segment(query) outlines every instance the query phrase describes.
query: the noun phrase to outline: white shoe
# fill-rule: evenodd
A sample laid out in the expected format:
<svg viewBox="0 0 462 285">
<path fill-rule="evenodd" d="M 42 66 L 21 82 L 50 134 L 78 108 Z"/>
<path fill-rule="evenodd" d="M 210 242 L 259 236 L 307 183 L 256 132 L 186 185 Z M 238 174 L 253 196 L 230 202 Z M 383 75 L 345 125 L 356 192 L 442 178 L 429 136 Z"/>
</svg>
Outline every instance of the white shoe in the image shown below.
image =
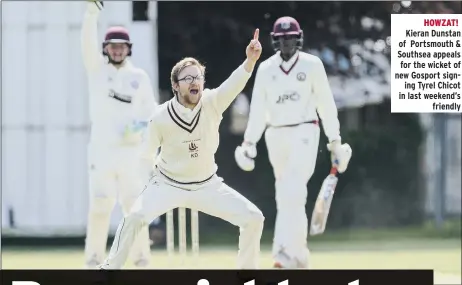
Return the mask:
<svg viewBox="0 0 462 285">
<path fill-rule="evenodd" d="M 275 256 L 274 257 L 274 261 L 273 268 L 284 269 L 309 269 L 308 258 L 309 257 L 307 257 L 302 260 L 298 258 L 294 257 L 290 257 L 282 251 L 280 253 Z"/>
</svg>

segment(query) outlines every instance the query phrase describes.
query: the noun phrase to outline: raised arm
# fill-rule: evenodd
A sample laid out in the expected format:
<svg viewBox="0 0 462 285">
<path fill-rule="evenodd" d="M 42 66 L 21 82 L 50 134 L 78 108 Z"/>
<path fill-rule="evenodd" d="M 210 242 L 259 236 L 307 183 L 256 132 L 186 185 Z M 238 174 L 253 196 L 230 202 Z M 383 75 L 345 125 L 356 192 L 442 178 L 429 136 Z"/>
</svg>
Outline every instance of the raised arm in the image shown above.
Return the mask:
<svg viewBox="0 0 462 285">
<path fill-rule="evenodd" d="M 334 98 L 330 88 L 327 75 L 323 64 L 320 59 L 316 59 L 314 62 L 315 67 L 313 71 L 313 79 L 312 83 L 314 92 L 316 97 L 316 105 L 318 114 L 321 118 L 325 134 L 330 142 L 335 141 L 341 141 L 340 132 L 340 126 L 338 118 L 338 113 Z"/>
<path fill-rule="evenodd" d="M 88 2 L 82 25 L 81 34 L 81 47 L 83 59 L 86 70 L 90 73 L 95 72 L 99 68 L 102 58 L 99 48 L 98 43 L 98 35 L 97 30 L 98 18 L 100 10 L 97 5 L 93 2 Z"/>
<path fill-rule="evenodd" d="M 256 63 L 260 56 L 262 51 L 260 42 L 258 40 L 260 30 L 256 29 L 254 37 L 250 42 L 246 49 L 246 53 L 247 57 L 245 61 L 233 72 L 229 78 L 222 83 L 219 87 L 214 90 L 212 99 L 216 108 L 219 113 L 223 113 L 237 96 L 237 95 L 241 93 L 245 86 L 252 73 Z"/>
<path fill-rule="evenodd" d="M 250 109 L 249 118 L 246 130 L 244 134 L 244 142 L 252 144 L 256 144 L 260 139 L 266 127 L 266 95 L 264 85 L 264 81 L 262 73 L 262 69 L 261 64 L 256 72 L 256 76 L 253 90 L 252 95 Z"/>
</svg>

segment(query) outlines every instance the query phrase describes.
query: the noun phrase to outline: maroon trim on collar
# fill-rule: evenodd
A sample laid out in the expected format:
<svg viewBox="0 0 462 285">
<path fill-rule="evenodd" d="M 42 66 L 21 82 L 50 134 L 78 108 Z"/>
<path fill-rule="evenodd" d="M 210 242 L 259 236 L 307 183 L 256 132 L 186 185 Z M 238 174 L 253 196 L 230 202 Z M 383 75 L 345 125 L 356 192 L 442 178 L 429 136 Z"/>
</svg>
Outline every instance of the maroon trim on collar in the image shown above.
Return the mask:
<svg viewBox="0 0 462 285">
<path fill-rule="evenodd" d="M 299 59 L 299 54 L 298 54 L 296 59 L 295 61 L 289 69 L 290 70 L 285 70 L 282 65 L 282 64 L 279 65 L 280 69 L 287 75 L 289 75 L 290 71 L 294 68 L 297 63 Z"/>
</svg>

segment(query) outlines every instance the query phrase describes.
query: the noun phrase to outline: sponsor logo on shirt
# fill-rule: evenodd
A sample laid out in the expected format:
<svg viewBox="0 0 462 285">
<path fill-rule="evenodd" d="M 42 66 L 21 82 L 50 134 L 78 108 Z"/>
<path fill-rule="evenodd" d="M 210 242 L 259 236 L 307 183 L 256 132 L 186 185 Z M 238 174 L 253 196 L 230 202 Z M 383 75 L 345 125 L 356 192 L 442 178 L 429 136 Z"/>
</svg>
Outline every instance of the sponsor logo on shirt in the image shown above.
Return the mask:
<svg viewBox="0 0 462 285">
<path fill-rule="evenodd" d="M 299 100 L 300 99 L 300 95 L 295 91 L 288 91 L 278 97 L 277 104 L 283 104 L 288 101 L 293 101 L 295 102 Z"/>
<path fill-rule="evenodd" d="M 110 89 L 109 92 L 108 96 L 122 102 L 127 103 L 131 103 L 132 101 L 132 96 L 128 95 L 121 94 L 114 91 L 115 90 Z"/>
</svg>

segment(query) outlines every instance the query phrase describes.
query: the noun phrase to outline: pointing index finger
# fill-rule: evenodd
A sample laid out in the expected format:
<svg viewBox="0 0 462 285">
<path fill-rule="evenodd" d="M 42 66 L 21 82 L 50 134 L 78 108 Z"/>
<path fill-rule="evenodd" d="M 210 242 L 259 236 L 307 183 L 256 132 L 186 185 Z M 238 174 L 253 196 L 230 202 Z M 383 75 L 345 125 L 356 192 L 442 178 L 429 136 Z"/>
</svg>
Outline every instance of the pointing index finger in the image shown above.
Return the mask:
<svg viewBox="0 0 462 285">
<path fill-rule="evenodd" d="M 257 28 L 254 33 L 254 40 L 258 40 L 259 38 L 259 29 Z"/>
</svg>

